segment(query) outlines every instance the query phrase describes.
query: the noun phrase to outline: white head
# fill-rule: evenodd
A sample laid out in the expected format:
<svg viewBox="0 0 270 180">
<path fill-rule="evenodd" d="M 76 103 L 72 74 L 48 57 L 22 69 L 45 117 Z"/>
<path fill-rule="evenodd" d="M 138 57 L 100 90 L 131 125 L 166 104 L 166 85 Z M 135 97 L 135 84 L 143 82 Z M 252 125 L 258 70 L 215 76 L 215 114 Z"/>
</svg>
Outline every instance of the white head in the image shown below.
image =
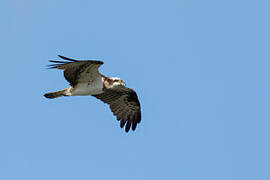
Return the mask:
<svg viewBox="0 0 270 180">
<path fill-rule="evenodd" d="M 113 81 L 113 86 L 118 86 L 119 85 L 126 86 L 125 82 L 121 79 L 117 77 L 111 77 L 113 78 L 109 78 Z"/>
</svg>

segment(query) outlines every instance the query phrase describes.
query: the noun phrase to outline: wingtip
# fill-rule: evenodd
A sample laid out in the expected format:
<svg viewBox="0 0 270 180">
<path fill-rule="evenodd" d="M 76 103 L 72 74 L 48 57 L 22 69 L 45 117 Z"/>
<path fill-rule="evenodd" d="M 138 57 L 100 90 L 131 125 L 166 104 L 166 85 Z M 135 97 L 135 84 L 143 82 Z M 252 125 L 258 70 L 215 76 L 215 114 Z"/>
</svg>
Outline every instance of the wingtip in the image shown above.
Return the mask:
<svg viewBox="0 0 270 180">
<path fill-rule="evenodd" d="M 46 65 L 46 69 L 53 69 L 58 68 L 56 67 L 62 64 L 48 64 L 50 65 Z"/>
<path fill-rule="evenodd" d="M 137 126 L 137 123 L 136 122 L 132 124 L 132 131 L 135 131 Z"/>
<path fill-rule="evenodd" d="M 74 62 L 79 62 L 80 60 L 78 60 L 70 58 L 60 55 L 57 56 L 60 57 L 62 59 Z M 98 64 L 102 64 L 100 65 L 104 64 L 104 62 L 100 60 L 81 60 L 83 61 L 93 61 L 91 62 Z"/>
<path fill-rule="evenodd" d="M 60 55 L 56 55 L 59 57 L 63 59 L 66 59 L 67 57 Z"/>
<path fill-rule="evenodd" d="M 60 55 L 57 56 L 63 59 L 75 62 L 77 62 L 77 60 L 70 58 Z"/>
</svg>

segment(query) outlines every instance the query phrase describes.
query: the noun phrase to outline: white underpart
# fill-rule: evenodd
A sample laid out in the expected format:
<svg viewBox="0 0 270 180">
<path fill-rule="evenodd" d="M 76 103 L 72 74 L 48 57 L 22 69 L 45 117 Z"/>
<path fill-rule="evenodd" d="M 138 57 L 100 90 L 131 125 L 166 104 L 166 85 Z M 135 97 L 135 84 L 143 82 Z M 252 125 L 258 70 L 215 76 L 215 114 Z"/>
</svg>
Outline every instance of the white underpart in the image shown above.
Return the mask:
<svg viewBox="0 0 270 180">
<path fill-rule="evenodd" d="M 77 96 L 75 95 L 82 96 L 99 94 L 103 92 L 103 79 L 101 75 L 97 72 L 97 67 L 95 70 L 95 67 L 90 68 L 84 72 L 79 80 L 78 84 L 74 87 L 72 89 L 70 94 L 73 96 Z"/>
<path fill-rule="evenodd" d="M 81 96 L 92 95 L 99 94 L 103 92 L 103 86 L 101 78 L 100 77 L 100 81 L 95 81 L 92 83 L 79 83 L 73 88 L 72 93 L 71 91 L 72 96 L 77 95 Z"/>
</svg>

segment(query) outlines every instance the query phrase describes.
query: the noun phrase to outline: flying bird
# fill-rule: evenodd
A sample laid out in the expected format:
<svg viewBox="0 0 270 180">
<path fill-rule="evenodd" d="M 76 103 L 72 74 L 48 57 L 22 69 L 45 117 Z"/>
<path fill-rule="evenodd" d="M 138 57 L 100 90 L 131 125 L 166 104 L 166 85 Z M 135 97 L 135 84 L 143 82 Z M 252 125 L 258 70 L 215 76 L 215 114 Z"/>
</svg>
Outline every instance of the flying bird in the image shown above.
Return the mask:
<svg viewBox="0 0 270 180">
<path fill-rule="evenodd" d="M 108 104 L 112 112 L 117 118 L 120 122 L 120 126 L 121 128 L 125 127 L 125 131 L 128 132 L 131 127 L 133 131 L 136 129 L 137 125 L 141 120 L 141 112 L 140 103 L 137 96 L 136 92 L 132 89 L 126 87 L 125 82 L 121 79 L 117 77 L 108 77 L 101 74 L 98 70 L 100 66 L 104 63 L 103 61 L 91 60 L 77 60 L 58 55 L 63 60 L 61 61 L 50 60 L 53 64 L 49 65 L 48 64 L 49 68 L 54 68 L 64 70 L 64 75 L 65 79 L 70 83 L 70 87 L 59 91 L 47 93 L 44 96 L 51 99 L 56 98 L 63 96 L 85 96 L 89 95 L 93 96 L 107 104 Z"/>
</svg>

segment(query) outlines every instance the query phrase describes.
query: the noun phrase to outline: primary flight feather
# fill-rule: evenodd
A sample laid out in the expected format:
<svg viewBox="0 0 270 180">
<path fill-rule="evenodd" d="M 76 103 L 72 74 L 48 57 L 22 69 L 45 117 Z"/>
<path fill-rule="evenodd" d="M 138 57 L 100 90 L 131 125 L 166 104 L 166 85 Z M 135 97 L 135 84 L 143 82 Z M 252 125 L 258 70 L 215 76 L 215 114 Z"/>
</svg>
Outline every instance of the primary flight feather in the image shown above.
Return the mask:
<svg viewBox="0 0 270 180">
<path fill-rule="evenodd" d="M 69 58 L 59 55 L 59 57 L 66 61 L 59 61 L 51 60 L 50 62 L 55 63 L 48 66 L 51 68 L 61 69 L 64 70 L 64 76 L 66 80 L 70 83 L 70 87 L 59 91 L 43 94 L 47 98 L 55 98 L 63 96 L 82 96 L 91 95 L 99 99 L 110 106 L 110 109 L 120 122 L 120 126 L 121 128 L 125 127 L 125 131 L 128 132 L 130 128 L 134 131 L 141 120 L 141 112 L 140 103 L 138 99 L 137 95 L 135 91 L 131 89 L 126 87 L 124 81 L 119 78 L 107 77 L 99 73 L 98 69 L 103 63 L 102 61 L 90 60 L 77 60 Z"/>
</svg>

